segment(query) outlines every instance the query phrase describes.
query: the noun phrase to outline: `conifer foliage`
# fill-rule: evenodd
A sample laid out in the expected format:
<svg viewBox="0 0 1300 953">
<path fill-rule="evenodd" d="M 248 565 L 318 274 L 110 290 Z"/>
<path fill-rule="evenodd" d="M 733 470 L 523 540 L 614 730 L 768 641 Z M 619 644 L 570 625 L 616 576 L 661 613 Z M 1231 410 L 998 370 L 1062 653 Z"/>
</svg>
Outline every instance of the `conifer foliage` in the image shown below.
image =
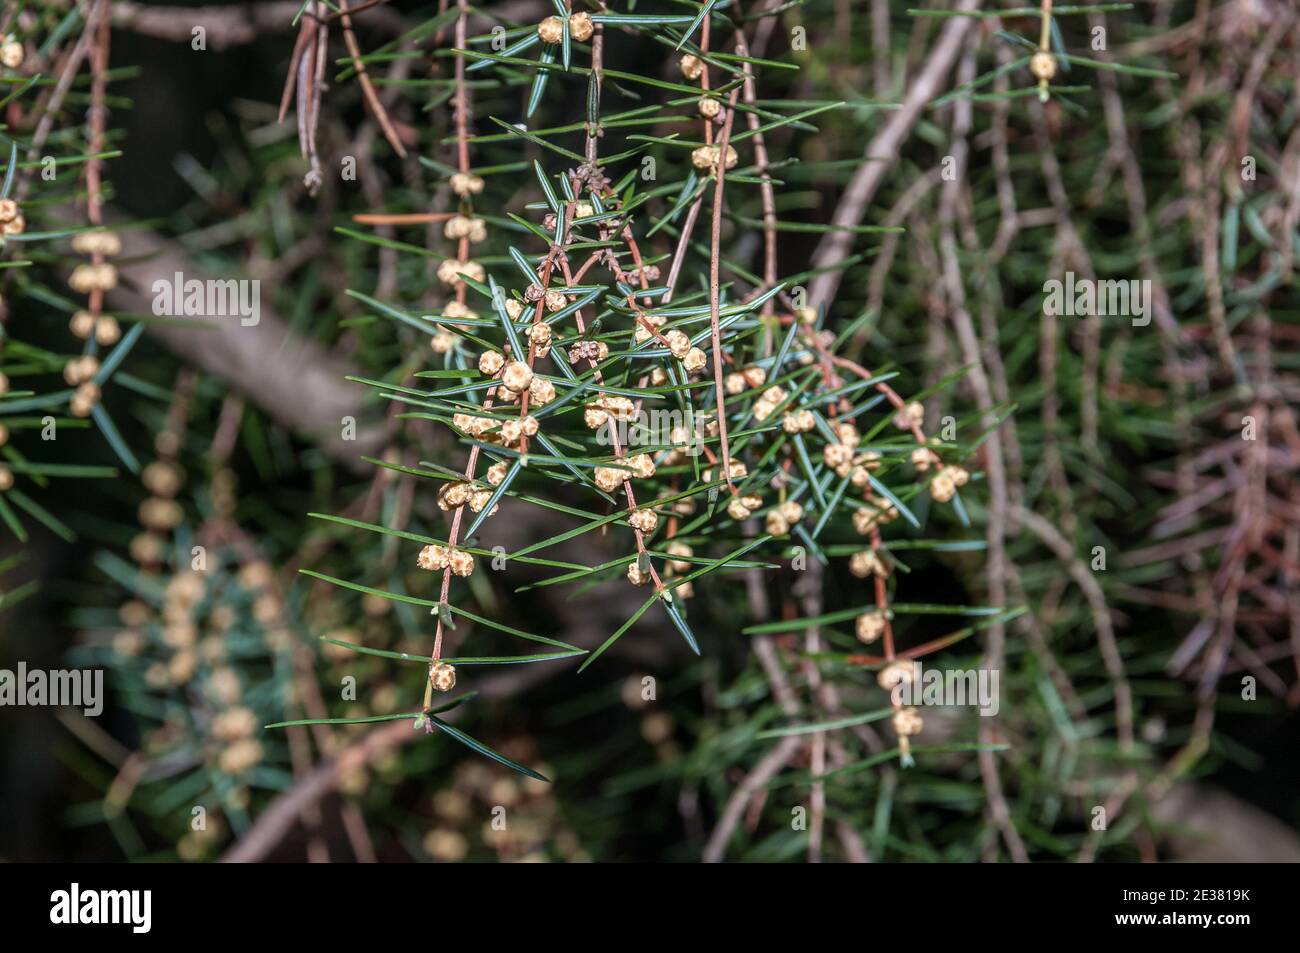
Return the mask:
<svg viewBox="0 0 1300 953">
<path fill-rule="evenodd" d="M 914 8 L 879 0 L 513 0 L 494 3 L 333 0 L 179 7 L 94 0 L 19 0 L 0 12 L 0 288 L 1 608 L 77 631 L 67 664 L 107 671 L 115 720 L 63 719 L 82 747 L 68 816 L 111 835 L 113 856 L 201 859 L 557 859 L 938 860 L 1148 859 L 1175 855 L 1175 808 L 1195 773 L 1254 769 L 1237 713 L 1274 727 L 1297 702 L 1297 531 L 1294 317 L 1296 15 L 1279 2 L 1065 4 L 940 0 Z M 204 104 L 204 137 L 168 144 L 118 127 L 154 108 L 161 46 L 233 84 Z M 156 181 L 184 198 L 140 216 Z"/>
</svg>

